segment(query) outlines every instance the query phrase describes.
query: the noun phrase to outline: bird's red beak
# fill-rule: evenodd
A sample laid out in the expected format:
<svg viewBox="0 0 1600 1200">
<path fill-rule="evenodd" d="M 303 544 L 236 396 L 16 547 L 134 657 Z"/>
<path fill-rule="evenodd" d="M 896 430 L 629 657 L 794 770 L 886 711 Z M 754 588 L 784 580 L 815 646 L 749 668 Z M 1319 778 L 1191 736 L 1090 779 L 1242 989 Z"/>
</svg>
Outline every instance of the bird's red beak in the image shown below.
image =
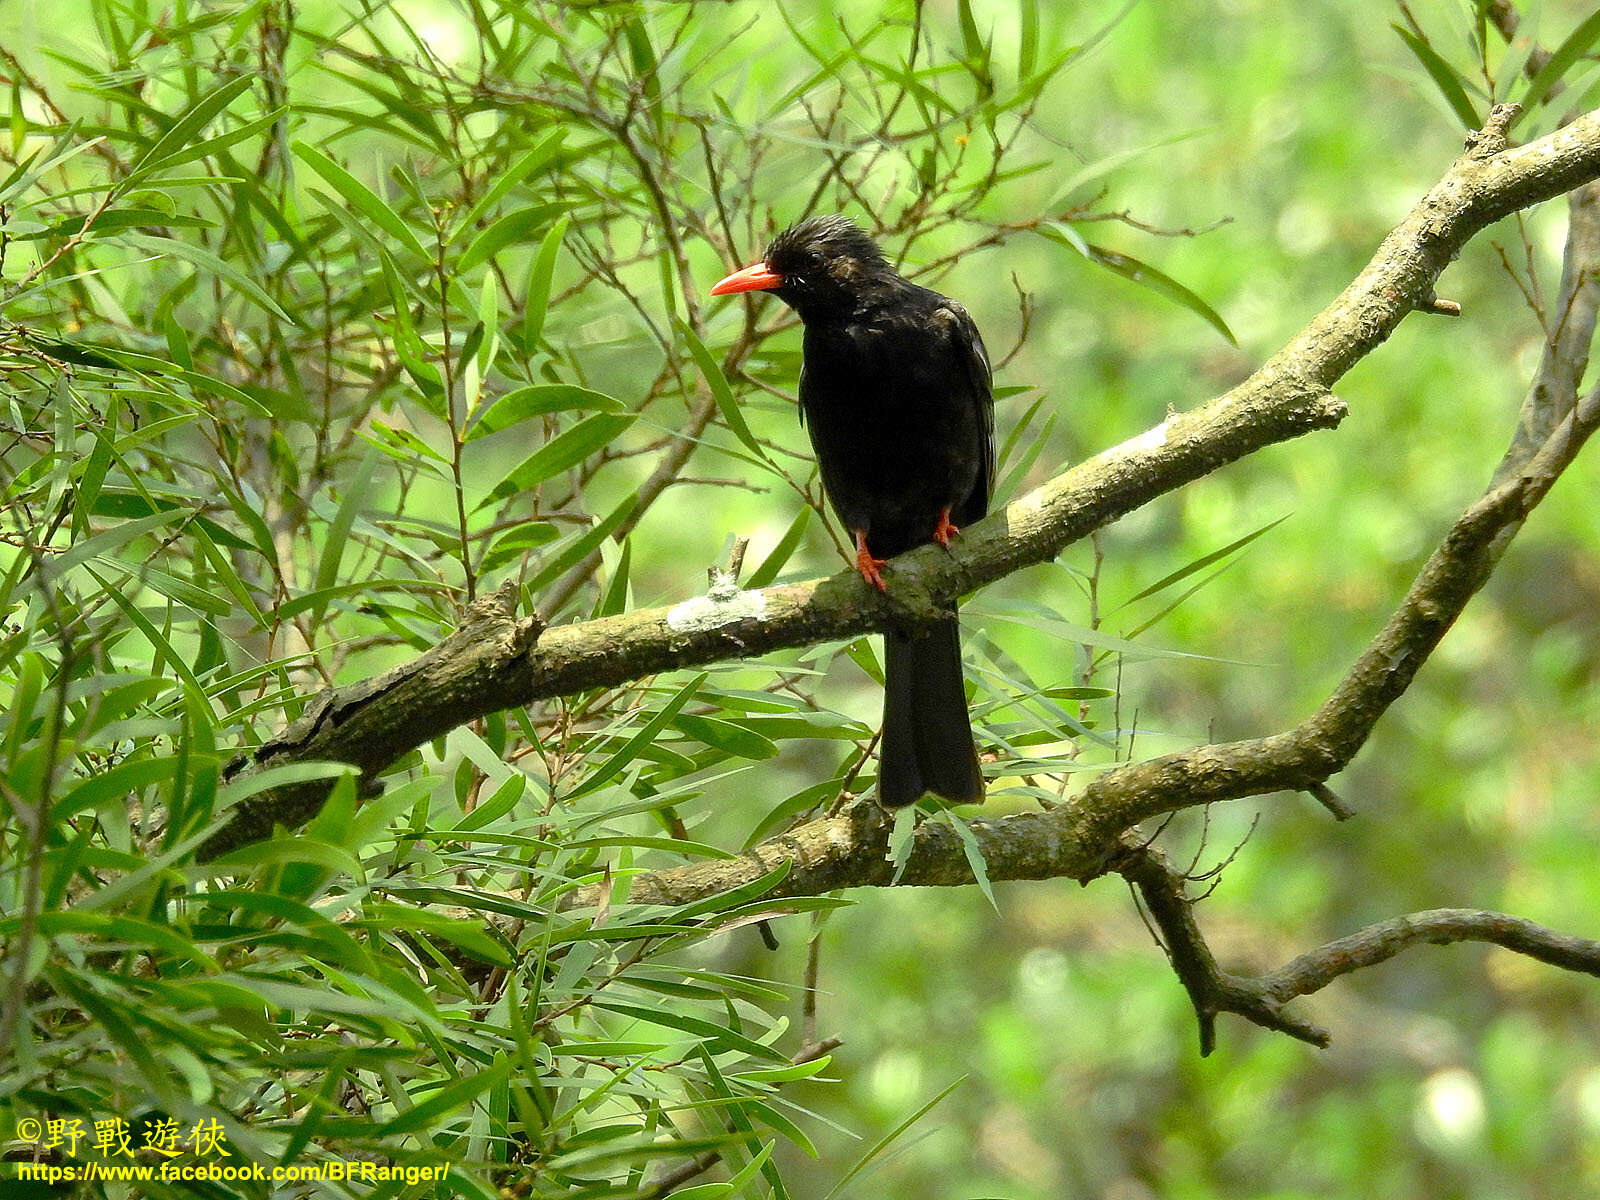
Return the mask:
<svg viewBox="0 0 1600 1200">
<path fill-rule="evenodd" d="M 782 281 L 781 276 L 769 268 L 765 262 L 759 262 L 732 273 L 716 283 L 710 290 L 710 295 L 717 296 L 728 294 L 772 289 L 778 287 Z"/>
</svg>

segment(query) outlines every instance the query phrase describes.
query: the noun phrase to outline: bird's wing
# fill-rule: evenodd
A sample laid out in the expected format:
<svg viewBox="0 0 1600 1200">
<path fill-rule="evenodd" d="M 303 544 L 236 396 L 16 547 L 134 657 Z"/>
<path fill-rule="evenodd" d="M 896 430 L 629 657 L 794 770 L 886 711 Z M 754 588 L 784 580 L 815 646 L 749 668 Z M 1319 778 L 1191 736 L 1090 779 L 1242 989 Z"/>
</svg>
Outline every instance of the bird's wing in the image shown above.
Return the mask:
<svg viewBox="0 0 1600 1200">
<path fill-rule="evenodd" d="M 983 341 L 975 323 L 963 306 L 947 299 L 942 306 L 957 358 L 963 366 L 973 402 L 977 408 L 981 433 L 980 472 L 975 494 L 983 496 L 984 503 L 978 515 L 985 511 L 995 483 L 995 455 L 994 420 L 991 366 Z"/>
</svg>

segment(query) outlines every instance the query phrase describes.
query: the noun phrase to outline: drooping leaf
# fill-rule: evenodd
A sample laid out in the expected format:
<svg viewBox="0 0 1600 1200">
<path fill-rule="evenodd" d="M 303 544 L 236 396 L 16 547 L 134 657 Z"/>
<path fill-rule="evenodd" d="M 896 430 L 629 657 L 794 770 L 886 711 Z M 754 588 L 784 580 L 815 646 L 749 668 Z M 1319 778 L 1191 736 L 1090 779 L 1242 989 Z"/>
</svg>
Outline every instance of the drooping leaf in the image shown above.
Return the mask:
<svg viewBox="0 0 1600 1200">
<path fill-rule="evenodd" d="M 1465 82 L 1457 71 L 1424 40 L 1396 23 L 1390 26 L 1400 36 L 1432 79 L 1447 102 L 1468 130 L 1478 130 L 1481 126 L 1482 120 L 1467 93 Z"/>
<path fill-rule="evenodd" d="M 768 461 L 766 453 L 749 428 L 719 364 L 697 335 L 686 323 L 679 321 L 678 326 L 695 362 L 712 393 L 725 422 L 743 444 L 762 461 Z"/>
<path fill-rule="evenodd" d="M 533 488 L 548 479 L 574 467 L 621 435 L 636 420 L 636 413 L 598 415 L 587 418 L 550 440 L 514 468 L 492 487 L 479 504 L 480 508 Z"/>
<path fill-rule="evenodd" d="M 122 234 L 121 240 L 160 258 L 177 257 L 228 284 L 270 314 L 290 324 L 299 325 L 300 321 L 286 311 L 256 283 L 245 275 L 238 267 L 201 247 L 175 238 L 165 238 L 136 233 Z"/>
<path fill-rule="evenodd" d="M 1567 37 L 1535 75 L 1521 101 L 1525 112 L 1530 111 L 1544 100 L 1554 86 L 1581 57 L 1587 53 L 1600 36 L 1600 11 L 1586 19 Z"/>
<path fill-rule="evenodd" d="M 321 151 L 303 142 L 294 142 L 293 153 L 313 169 L 340 197 L 391 237 L 417 260 L 424 262 L 431 261 L 431 257 L 424 249 L 416 234 L 405 220 L 351 174 Z"/>
<path fill-rule="evenodd" d="M 1150 265 L 1123 253 L 1090 244 L 1087 248 L 1091 260 L 1119 275 L 1170 299 L 1200 316 L 1210 324 L 1232 344 L 1238 345 L 1234 335 L 1218 313 L 1192 290 Z"/>
</svg>

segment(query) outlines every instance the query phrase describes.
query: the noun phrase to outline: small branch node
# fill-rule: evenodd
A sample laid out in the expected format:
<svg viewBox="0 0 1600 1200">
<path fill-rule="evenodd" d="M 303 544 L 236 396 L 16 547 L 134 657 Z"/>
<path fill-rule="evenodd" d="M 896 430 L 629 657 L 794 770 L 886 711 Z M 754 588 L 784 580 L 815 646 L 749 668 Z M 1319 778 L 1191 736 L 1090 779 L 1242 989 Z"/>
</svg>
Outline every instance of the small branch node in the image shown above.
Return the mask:
<svg viewBox="0 0 1600 1200">
<path fill-rule="evenodd" d="M 1356 810 L 1346 802 L 1324 783 L 1317 782 L 1307 786 L 1304 790 L 1320 803 L 1337 821 L 1344 821 L 1356 816 Z"/>
<path fill-rule="evenodd" d="M 739 592 L 738 580 L 748 546 L 749 538 L 730 535 L 726 544 L 729 548 L 726 566 L 712 565 L 707 568 L 709 597 L 716 602 L 734 598 Z"/>
<path fill-rule="evenodd" d="M 1459 301 L 1441 298 L 1436 296 L 1429 296 L 1418 310 L 1423 312 L 1446 317 L 1459 318 L 1462 314 L 1462 307 Z"/>
<path fill-rule="evenodd" d="M 1468 134 L 1464 144 L 1469 157 L 1476 159 L 1486 159 L 1504 151 L 1508 146 L 1510 129 L 1521 113 L 1521 106 L 1513 103 L 1497 104 L 1490 112 L 1482 130 Z"/>
</svg>

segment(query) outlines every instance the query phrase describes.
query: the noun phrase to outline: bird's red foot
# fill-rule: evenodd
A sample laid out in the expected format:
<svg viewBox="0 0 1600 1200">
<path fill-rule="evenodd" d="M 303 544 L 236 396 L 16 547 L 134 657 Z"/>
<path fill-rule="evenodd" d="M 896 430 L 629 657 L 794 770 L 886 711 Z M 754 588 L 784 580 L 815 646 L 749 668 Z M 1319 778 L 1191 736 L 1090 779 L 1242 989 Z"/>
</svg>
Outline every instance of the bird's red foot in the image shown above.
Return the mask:
<svg viewBox="0 0 1600 1200">
<path fill-rule="evenodd" d="M 855 565 L 864 580 L 881 591 L 886 591 L 886 585 L 880 570 L 886 565 L 886 560 L 872 556 L 864 534 L 858 532 L 855 536 L 857 551 Z"/>
<path fill-rule="evenodd" d="M 950 510 L 947 506 L 941 509 L 938 524 L 933 534 L 934 540 L 947 549 L 953 537 L 961 531 L 950 520 Z"/>
</svg>

